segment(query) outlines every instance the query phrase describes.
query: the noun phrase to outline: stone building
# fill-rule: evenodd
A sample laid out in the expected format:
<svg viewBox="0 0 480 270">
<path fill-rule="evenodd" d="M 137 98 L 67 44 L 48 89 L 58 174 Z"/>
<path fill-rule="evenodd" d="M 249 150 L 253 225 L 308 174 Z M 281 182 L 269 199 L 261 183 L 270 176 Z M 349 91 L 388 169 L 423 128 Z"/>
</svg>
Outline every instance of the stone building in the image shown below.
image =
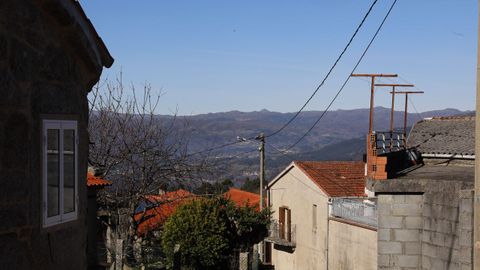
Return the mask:
<svg viewBox="0 0 480 270">
<path fill-rule="evenodd" d="M 426 119 L 414 125 L 407 142 L 410 167 L 403 170 L 389 173 L 389 179 L 379 180 L 368 179 L 367 188 L 378 196 L 378 269 L 473 269 L 473 199 L 475 154 L 474 149 L 475 117 L 449 117 Z"/>
<path fill-rule="evenodd" d="M 0 269 L 87 269 L 87 187 L 85 181 L 87 170 L 88 146 L 87 122 L 88 114 L 87 93 L 98 80 L 103 68 L 112 66 L 113 59 L 77 1 L 71 0 L 2 0 L 0 4 L 0 217 Z"/>
</svg>

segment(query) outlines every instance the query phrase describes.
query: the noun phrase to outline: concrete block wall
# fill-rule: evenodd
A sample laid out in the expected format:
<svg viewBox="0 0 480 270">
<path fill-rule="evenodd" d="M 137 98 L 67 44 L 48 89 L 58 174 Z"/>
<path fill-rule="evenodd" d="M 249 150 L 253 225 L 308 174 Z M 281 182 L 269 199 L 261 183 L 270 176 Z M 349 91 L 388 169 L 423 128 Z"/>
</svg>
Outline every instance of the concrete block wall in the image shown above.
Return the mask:
<svg viewBox="0 0 480 270">
<path fill-rule="evenodd" d="M 387 194 L 378 196 L 378 269 L 433 269 L 437 270 L 448 269 L 472 269 L 472 247 L 473 241 L 472 237 L 473 221 L 473 190 L 461 190 L 457 188 L 446 189 L 440 189 L 421 195 L 399 194 Z"/>
<path fill-rule="evenodd" d="M 417 269 L 421 268 L 422 262 L 422 251 L 421 247 L 422 231 L 423 224 L 422 220 L 423 204 L 423 195 L 394 195 L 388 194 L 378 196 L 378 269 Z"/>
<path fill-rule="evenodd" d="M 473 192 L 470 190 L 460 190 L 455 192 L 429 193 L 425 194 L 424 203 L 424 221 L 422 243 L 422 269 L 472 269 L 472 246 L 473 240 L 472 235 L 473 223 Z"/>
</svg>

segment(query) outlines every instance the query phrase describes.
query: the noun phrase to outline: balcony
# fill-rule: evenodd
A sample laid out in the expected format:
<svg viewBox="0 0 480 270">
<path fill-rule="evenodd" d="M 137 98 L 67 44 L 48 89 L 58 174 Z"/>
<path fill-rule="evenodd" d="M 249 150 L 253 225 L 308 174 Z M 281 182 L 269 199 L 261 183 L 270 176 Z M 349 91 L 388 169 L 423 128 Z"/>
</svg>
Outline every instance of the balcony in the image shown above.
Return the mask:
<svg viewBox="0 0 480 270">
<path fill-rule="evenodd" d="M 372 227 L 377 228 L 377 206 L 375 198 L 335 198 L 332 203 L 332 209 L 331 216 L 340 218 L 360 224 L 363 224 Z"/>
<path fill-rule="evenodd" d="M 296 225 L 291 223 L 289 227 L 288 224 L 283 224 L 277 220 L 272 220 L 270 226 L 269 230 L 268 235 L 265 239 L 265 241 L 273 243 L 282 246 L 287 247 L 291 247 L 291 248 L 296 246 Z"/>
</svg>

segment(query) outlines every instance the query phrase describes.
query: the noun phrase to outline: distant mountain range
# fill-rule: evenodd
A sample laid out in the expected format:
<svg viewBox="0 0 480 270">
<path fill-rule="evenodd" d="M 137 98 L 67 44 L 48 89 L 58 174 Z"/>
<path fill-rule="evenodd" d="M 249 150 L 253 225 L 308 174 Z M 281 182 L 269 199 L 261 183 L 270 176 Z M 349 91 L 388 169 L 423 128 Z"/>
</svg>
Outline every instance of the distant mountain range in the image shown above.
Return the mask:
<svg viewBox="0 0 480 270">
<path fill-rule="evenodd" d="M 364 139 L 368 131 L 369 109 L 354 109 L 352 110 L 339 110 L 328 112 L 315 128 L 294 148 L 286 155 L 281 154 L 276 150 L 282 150 L 293 144 L 309 129 L 322 113 L 321 111 L 305 111 L 290 125 L 274 136 L 266 138 L 267 178 L 271 178 L 293 160 L 360 160 L 364 151 Z M 295 113 L 282 113 L 264 110 L 252 112 L 245 112 L 235 111 L 176 117 L 176 123 L 186 126 L 190 137 L 189 146 L 190 151 L 194 152 L 237 141 L 237 137 L 248 138 L 255 137 L 261 132 L 267 135 L 276 131 L 292 117 Z M 228 177 L 237 179 L 257 177 L 258 167 L 258 152 L 253 150 L 259 145 L 254 141 L 237 144 L 210 152 L 220 167 L 213 177 L 219 179 Z M 424 118 L 439 116 L 470 115 L 476 113 L 472 111 L 464 111 L 448 108 L 448 109 L 423 112 L 421 114 L 413 113 L 408 113 L 408 126 Z M 376 107 L 374 111 L 374 129 L 378 131 L 385 131 L 389 130 L 390 109 L 382 107 Z M 399 129 L 403 129 L 403 119 L 404 115 L 402 111 L 395 111 L 394 116 L 394 126 Z M 158 115 L 159 120 L 165 123 L 170 121 L 173 117 Z M 246 154 L 241 154 L 248 151 L 253 151 Z"/>
</svg>

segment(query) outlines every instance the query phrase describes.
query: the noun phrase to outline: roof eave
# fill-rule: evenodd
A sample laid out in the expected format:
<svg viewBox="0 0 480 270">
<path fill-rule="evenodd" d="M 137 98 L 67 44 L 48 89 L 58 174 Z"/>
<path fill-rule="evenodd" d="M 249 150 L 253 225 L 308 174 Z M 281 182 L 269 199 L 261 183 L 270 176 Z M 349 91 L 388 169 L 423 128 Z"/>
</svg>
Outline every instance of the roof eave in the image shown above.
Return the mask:
<svg viewBox="0 0 480 270">
<path fill-rule="evenodd" d="M 80 1 L 70 0 L 68 1 L 60 0 L 55 1 L 63 8 L 78 25 L 87 39 L 91 47 L 94 52 L 96 57 L 96 61 L 98 65 L 108 68 L 112 66 L 114 60 L 107 48 L 105 44 L 98 34 L 95 28 L 84 12 L 79 2 Z"/>
<path fill-rule="evenodd" d="M 281 178 L 291 170 L 295 165 L 295 161 L 292 161 L 288 166 L 267 184 L 267 189 L 268 189 L 273 185 Z"/>
</svg>

